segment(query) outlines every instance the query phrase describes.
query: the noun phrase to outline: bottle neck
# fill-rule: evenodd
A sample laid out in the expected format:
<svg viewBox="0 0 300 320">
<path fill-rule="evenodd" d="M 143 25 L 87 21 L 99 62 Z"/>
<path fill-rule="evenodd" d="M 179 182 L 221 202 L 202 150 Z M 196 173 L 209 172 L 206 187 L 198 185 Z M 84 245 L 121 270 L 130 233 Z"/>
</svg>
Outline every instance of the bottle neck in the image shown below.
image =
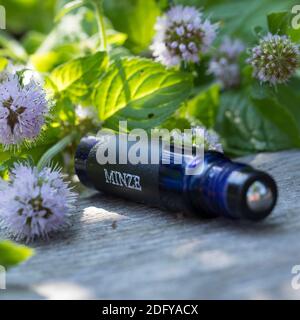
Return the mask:
<svg viewBox="0 0 300 320">
<path fill-rule="evenodd" d="M 204 158 L 203 170 L 200 174 L 192 175 L 186 175 L 186 164 L 177 164 L 172 161 L 176 158 L 176 154 L 172 155 L 170 164 L 160 164 L 160 188 L 163 205 L 169 209 L 186 210 L 190 211 L 205 217 L 214 217 L 220 215 L 230 216 L 227 206 L 226 191 L 226 182 L 231 173 L 238 168 L 246 166 L 233 163 L 221 153 L 213 151 L 206 151 Z M 190 164 L 192 168 L 198 159 L 194 158 Z"/>
<path fill-rule="evenodd" d="M 233 162 L 222 154 L 218 152 L 210 151 L 205 152 L 204 169 L 202 175 L 190 176 L 189 179 L 189 186 L 188 195 L 194 210 L 198 212 L 205 212 L 205 215 L 209 217 L 213 217 L 222 215 L 223 216 L 234 218 L 229 208 L 227 192 L 229 179 L 232 173 L 243 169 L 248 166 L 242 164 Z"/>
<path fill-rule="evenodd" d="M 214 152 L 206 152 L 204 170 L 201 175 L 190 178 L 188 195 L 193 207 L 197 211 L 203 211 L 209 216 L 217 216 L 219 215 L 237 219 L 260 220 L 269 215 L 275 206 L 277 199 L 277 188 L 274 179 L 266 173 L 255 169 L 250 166 L 237 162 L 233 162 L 222 154 Z"/>
</svg>

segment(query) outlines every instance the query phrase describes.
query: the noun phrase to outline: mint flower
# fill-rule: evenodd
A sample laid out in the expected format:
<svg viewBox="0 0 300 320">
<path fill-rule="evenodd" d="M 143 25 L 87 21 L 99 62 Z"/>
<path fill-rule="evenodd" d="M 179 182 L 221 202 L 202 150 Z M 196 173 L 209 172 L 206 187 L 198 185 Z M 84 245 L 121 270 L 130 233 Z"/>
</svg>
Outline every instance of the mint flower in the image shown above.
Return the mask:
<svg viewBox="0 0 300 320">
<path fill-rule="evenodd" d="M 239 85 L 240 81 L 240 69 L 238 61 L 240 54 L 246 49 L 241 41 L 237 39 L 233 40 L 227 37 L 223 41 L 220 46 L 217 52 L 211 60 L 209 64 L 208 73 L 213 75 L 222 86 L 223 88 L 227 89 Z"/>
<path fill-rule="evenodd" d="M 222 145 L 220 137 L 214 130 L 210 129 L 211 130 L 205 130 L 205 145 L 207 149 L 208 150 L 217 151 L 221 153 L 224 153 L 223 145 Z"/>
<path fill-rule="evenodd" d="M 192 127 L 189 131 L 185 130 L 184 132 L 173 131 L 171 137 L 174 144 L 181 146 L 185 144 L 190 145 L 203 144 L 205 150 L 217 151 L 223 153 L 224 153 L 222 144 L 219 136 L 214 130 L 205 128 L 204 126 L 197 125 Z"/>
<path fill-rule="evenodd" d="M 208 19 L 204 20 L 202 18 L 202 13 L 194 7 L 177 5 L 170 9 L 163 17 L 159 17 L 155 26 L 156 34 L 151 49 L 156 60 L 167 66 L 174 66 L 179 64 L 182 62 L 192 62 L 196 63 L 200 61 L 200 54 L 207 52 L 215 38 L 218 25 L 216 24 L 212 24 Z"/>
<path fill-rule="evenodd" d="M 284 83 L 286 83 L 294 74 L 299 65 L 299 46 L 292 42 L 290 38 L 286 36 L 273 35 L 269 33 L 268 35 L 261 39 L 259 45 L 252 48 L 251 57 L 247 60 L 253 67 L 253 76 L 262 82 L 268 82 L 273 85 Z"/>
<path fill-rule="evenodd" d="M 2 181 L 0 185 L 0 213 L 1 225 L 18 240 L 25 240 L 30 241 L 37 237 L 42 237 L 47 238 L 49 233 L 56 231 L 68 225 L 69 223 L 68 219 L 75 200 L 75 195 L 69 188 L 68 183 L 64 182 L 63 177 L 59 169 L 44 168 L 39 172 L 37 168 L 33 168 L 26 164 L 17 164 L 14 168 L 11 173 L 9 182 Z"/>
<path fill-rule="evenodd" d="M 21 144 L 23 141 L 32 140 L 38 136 L 45 121 L 45 117 L 48 112 L 48 103 L 46 99 L 46 95 L 42 87 L 33 80 L 24 85 L 18 75 L 3 72 L 2 75 L 2 79 L 0 82 L 0 143 L 6 146 Z"/>
</svg>

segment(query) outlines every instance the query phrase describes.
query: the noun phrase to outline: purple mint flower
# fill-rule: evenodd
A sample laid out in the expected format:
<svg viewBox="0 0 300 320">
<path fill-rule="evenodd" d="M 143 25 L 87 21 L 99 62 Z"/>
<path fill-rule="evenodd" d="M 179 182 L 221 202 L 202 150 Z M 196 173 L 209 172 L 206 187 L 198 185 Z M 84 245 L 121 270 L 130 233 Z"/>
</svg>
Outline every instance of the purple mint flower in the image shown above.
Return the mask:
<svg viewBox="0 0 300 320">
<path fill-rule="evenodd" d="M 237 39 L 234 40 L 229 38 L 225 38 L 218 49 L 217 52 L 211 60 L 209 65 L 208 74 L 212 74 L 222 86 L 223 88 L 227 89 L 239 85 L 240 81 L 240 68 L 238 62 L 239 57 L 241 53 L 245 50 L 243 43 Z"/>
<path fill-rule="evenodd" d="M 15 75 L 4 72 L 2 81 L 0 83 L 0 143 L 6 146 L 17 145 L 27 140 L 33 140 L 38 136 L 45 121 L 45 117 L 48 112 L 48 104 L 45 93 L 41 86 L 37 84 L 34 80 L 30 80 L 27 84 L 23 85 L 19 77 L 16 73 Z"/>
<path fill-rule="evenodd" d="M 205 130 L 205 138 L 206 148 L 209 150 L 217 151 L 223 153 L 224 153 L 223 146 L 221 142 L 220 137 L 215 131 L 211 130 Z"/>
<path fill-rule="evenodd" d="M 215 39 L 218 26 L 218 24 L 212 24 L 208 19 L 204 20 L 202 18 L 202 13 L 194 7 L 184 6 L 179 5 L 171 8 L 163 17 L 159 17 L 155 27 L 156 33 L 151 49 L 156 60 L 167 66 L 174 66 L 179 64 L 183 61 L 188 62 L 199 62 L 201 53 L 206 53 L 209 49 Z"/>
<path fill-rule="evenodd" d="M 217 151 L 223 153 L 223 147 L 218 134 L 213 130 L 209 130 L 203 126 L 198 125 L 191 127 L 191 130 L 186 130 L 183 132 L 179 132 L 175 130 L 173 131 L 171 137 L 172 135 L 173 143 L 176 145 L 181 146 L 185 143 L 188 145 L 193 145 L 196 143 L 202 145 L 203 143 L 205 150 L 212 150 Z M 203 136 L 198 137 L 199 133 L 203 133 Z M 196 141 L 195 141 L 196 136 L 200 140 Z"/>
<path fill-rule="evenodd" d="M 299 46 L 292 42 L 290 38 L 286 36 L 274 35 L 270 33 L 259 41 L 259 45 L 251 49 L 250 58 L 246 61 L 253 66 L 253 76 L 262 82 L 267 82 L 273 85 L 285 83 L 295 74 L 296 70 L 299 66 L 300 56 Z"/>
<path fill-rule="evenodd" d="M 240 54 L 245 50 L 245 45 L 238 39 L 232 39 L 228 37 L 225 37 L 219 48 L 219 52 L 224 55 L 226 55 L 231 61 L 231 59 L 235 61 L 235 60 L 239 58 Z"/>
<path fill-rule="evenodd" d="M 2 182 L 0 190 L 0 213 L 1 225 L 18 240 L 25 240 L 30 241 L 37 237 L 47 238 L 49 233 L 54 232 L 68 225 L 69 223 L 68 219 L 76 197 L 74 193 L 69 189 L 68 183 L 64 182 L 62 172 L 57 169 L 45 168 L 40 171 L 36 168 L 33 168 L 26 164 L 17 164 L 14 168 L 11 173 L 9 182 Z"/>
</svg>

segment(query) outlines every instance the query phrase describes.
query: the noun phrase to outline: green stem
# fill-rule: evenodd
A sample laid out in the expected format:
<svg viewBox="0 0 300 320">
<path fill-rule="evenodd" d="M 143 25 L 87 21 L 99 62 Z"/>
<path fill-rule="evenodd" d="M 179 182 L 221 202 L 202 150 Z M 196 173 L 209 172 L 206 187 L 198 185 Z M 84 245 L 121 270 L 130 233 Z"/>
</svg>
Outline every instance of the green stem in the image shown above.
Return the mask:
<svg viewBox="0 0 300 320">
<path fill-rule="evenodd" d="M 93 0 L 93 3 L 95 7 L 96 11 L 96 17 L 99 30 L 99 33 L 101 45 L 100 50 L 103 51 L 107 51 L 107 39 L 106 35 L 104 19 L 103 10 L 103 0 Z"/>
<path fill-rule="evenodd" d="M 74 139 L 75 139 L 76 135 L 75 133 L 71 133 L 51 147 L 50 149 L 46 151 L 40 159 L 37 165 L 38 170 L 42 170 L 45 166 L 49 165 L 54 157 L 61 152 L 70 144 L 71 144 Z"/>
</svg>

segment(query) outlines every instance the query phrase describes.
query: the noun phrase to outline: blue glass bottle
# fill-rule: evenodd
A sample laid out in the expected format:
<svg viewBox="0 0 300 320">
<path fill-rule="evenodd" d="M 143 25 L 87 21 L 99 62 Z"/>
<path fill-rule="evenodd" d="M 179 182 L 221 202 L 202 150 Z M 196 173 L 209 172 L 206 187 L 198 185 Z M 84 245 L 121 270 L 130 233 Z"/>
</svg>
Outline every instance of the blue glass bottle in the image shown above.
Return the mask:
<svg viewBox="0 0 300 320">
<path fill-rule="evenodd" d="M 174 160 L 182 155 L 182 151 L 172 147 L 167 151 L 161 148 L 159 164 L 99 164 L 96 154 L 100 138 L 89 136 L 82 139 L 78 147 L 75 158 L 75 166 L 76 172 L 81 182 L 88 187 L 152 206 L 156 206 L 173 212 L 192 212 L 203 217 L 214 217 L 221 216 L 236 219 L 261 220 L 270 214 L 276 204 L 277 196 L 277 185 L 271 176 L 250 166 L 232 161 L 221 153 L 214 151 L 205 151 L 203 170 L 197 175 L 186 175 L 186 166 L 193 167 L 198 160 L 197 156 L 179 164 Z M 169 164 L 162 161 L 165 157 L 169 157 Z"/>
</svg>

